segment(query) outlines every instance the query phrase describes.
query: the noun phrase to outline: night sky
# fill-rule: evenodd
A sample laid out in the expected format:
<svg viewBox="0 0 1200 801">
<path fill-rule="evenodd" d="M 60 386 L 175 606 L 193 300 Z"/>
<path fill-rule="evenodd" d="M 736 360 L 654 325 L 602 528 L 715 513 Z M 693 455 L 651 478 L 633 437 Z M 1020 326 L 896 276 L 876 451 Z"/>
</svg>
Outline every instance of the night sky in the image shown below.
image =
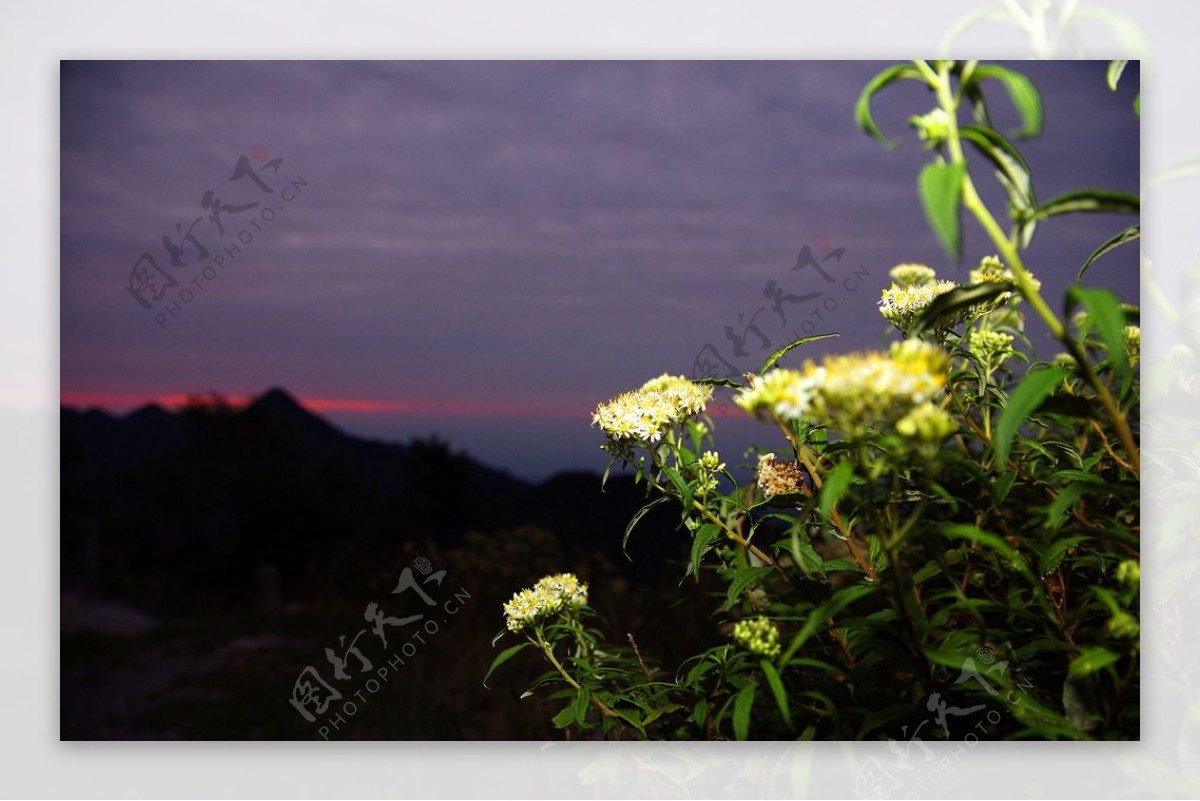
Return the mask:
<svg viewBox="0 0 1200 801">
<path fill-rule="evenodd" d="M 434 434 L 490 464 L 537 480 L 566 468 L 603 469 L 599 433 L 587 427 L 593 406 L 664 371 L 692 374 L 706 344 L 737 370 L 755 369 L 770 350 L 803 333 L 840 332 L 843 337 L 813 345 L 810 354 L 877 346 L 888 330 L 874 307 L 891 265 L 919 260 L 958 280 L 991 248 L 968 220 L 963 264 L 948 264 L 925 221 L 914 189 L 918 168 L 928 160 L 905 120 L 933 108 L 933 97 L 917 83 L 898 84 L 875 98 L 876 119 L 903 147 L 887 152 L 853 125 L 853 102 L 882 62 L 63 62 L 61 72 L 61 388 L 63 404 L 122 411 L 210 390 L 238 399 L 279 385 L 348 432 L 395 441 Z M 1138 192 L 1138 121 L 1130 108 L 1139 78 L 1133 65 L 1115 95 L 1105 85 L 1105 62 L 1012 63 L 1035 81 L 1046 104 L 1045 132 L 1023 147 L 1041 199 L 1084 185 Z M 1130 221 L 1107 215 L 1080 215 L 1043 224 L 1027 259 L 1054 306 L 1092 248 Z M 1100 261 L 1088 280 L 1137 302 L 1136 248 Z M 975 156 L 975 178 L 998 217 L 1005 213 L 989 169 Z M 992 85 L 996 122 L 1010 128 L 1017 119 L 998 85 Z M 793 269 L 806 245 L 833 282 L 811 266 Z M 725 327 L 744 341 L 744 357 L 735 355 Z M 132 288 L 133 269 L 155 280 Z"/>
</svg>

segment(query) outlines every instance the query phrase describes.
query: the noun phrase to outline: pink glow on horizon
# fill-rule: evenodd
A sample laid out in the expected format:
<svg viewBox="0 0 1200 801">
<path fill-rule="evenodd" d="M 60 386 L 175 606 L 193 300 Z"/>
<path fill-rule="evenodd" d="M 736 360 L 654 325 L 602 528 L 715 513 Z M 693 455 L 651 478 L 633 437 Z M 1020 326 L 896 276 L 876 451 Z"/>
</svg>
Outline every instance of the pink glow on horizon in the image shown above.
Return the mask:
<svg viewBox="0 0 1200 801">
<path fill-rule="evenodd" d="M 589 419 L 592 410 L 588 407 L 568 402 L 474 401 L 438 401 L 430 400 L 400 401 L 333 398 L 296 398 L 297 403 L 309 411 L 319 413 L 394 414 L 440 417 L 523 418 L 560 418 Z M 155 404 L 169 408 L 182 408 L 188 404 L 189 396 L 181 393 L 152 395 L 129 393 L 77 392 L 64 391 L 60 395 L 60 405 L 81 408 L 98 408 L 114 412 L 130 411 L 148 404 Z M 254 396 L 229 395 L 223 398 L 233 408 L 244 408 L 254 401 Z M 196 395 L 200 403 L 206 402 L 207 395 Z"/>
</svg>

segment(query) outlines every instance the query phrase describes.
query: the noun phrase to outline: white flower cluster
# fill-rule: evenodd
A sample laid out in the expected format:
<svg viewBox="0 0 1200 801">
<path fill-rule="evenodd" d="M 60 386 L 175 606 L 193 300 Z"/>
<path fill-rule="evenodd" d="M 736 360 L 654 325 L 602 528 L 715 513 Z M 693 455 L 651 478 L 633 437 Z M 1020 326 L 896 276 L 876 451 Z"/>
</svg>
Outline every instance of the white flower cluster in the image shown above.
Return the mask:
<svg viewBox="0 0 1200 801">
<path fill-rule="evenodd" d="M 926 265 L 915 263 L 905 263 L 893 267 L 889 274 L 894 283 L 902 287 L 923 284 L 933 280 L 936 276 L 935 271 Z"/>
<path fill-rule="evenodd" d="M 977 268 L 971 271 L 969 275 L 970 284 L 993 283 L 1009 284 L 1015 286 L 1015 278 L 1010 268 L 1006 267 L 997 255 L 984 257 Z M 980 305 L 978 311 L 983 312 L 1011 298 L 1012 292 L 1004 292 L 991 301 Z M 1030 275 L 1030 285 L 1036 290 L 1040 289 L 1042 282 Z"/>
<path fill-rule="evenodd" d="M 542 577 L 533 588 L 526 588 L 514 594 L 511 600 L 503 605 L 507 628 L 511 631 L 517 632 L 532 623 L 566 609 L 575 608 L 586 604 L 588 587 L 587 583 L 581 583 L 573 573 L 564 573 Z"/>
<path fill-rule="evenodd" d="M 828 422 L 837 423 L 842 415 L 864 422 L 886 418 L 892 410 L 907 410 L 913 406 L 927 401 L 944 388 L 948 379 L 949 359 L 945 352 L 935 345 L 916 339 L 894 344 L 887 355 L 873 353 L 831 357 L 825 360 L 823 381 L 814 406 L 814 412 Z"/>
<path fill-rule="evenodd" d="M 895 420 L 917 405 L 927 402 L 945 387 L 949 376 L 949 358 L 941 348 L 917 338 L 893 344 L 887 354 L 876 353 L 829 356 L 818 366 L 809 361 L 802 371 L 778 368 L 753 381 L 732 400 L 750 413 L 765 409 L 781 420 L 803 420 L 846 430 L 856 430 L 878 422 Z"/>
<path fill-rule="evenodd" d="M 647 382 L 637 390 L 625 393 L 614 399 L 598 406 L 592 418 L 592 426 L 601 428 L 612 441 L 657 443 L 663 434 L 688 418 L 703 412 L 713 393 L 712 387 L 691 381 L 683 377 L 665 374 Z"/>
<path fill-rule="evenodd" d="M 776 416 L 783 419 L 800 419 L 809 408 L 817 383 L 816 377 L 807 375 L 796 370 L 776 368 L 760 376 L 753 376 L 748 387 L 742 390 L 735 396 L 734 401 L 741 408 L 752 413 L 760 409 L 768 409 Z"/>
<path fill-rule="evenodd" d="M 953 281 L 928 279 L 920 283 L 908 284 L 894 283 L 883 291 L 878 303 L 881 315 L 890 323 L 902 332 L 906 332 L 921 314 L 937 297 L 960 286 Z M 937 328 L 949 328 L 961 321 L 961 315 L 953 315 L 938 321 Z"/>
<path fill-rule="evenodd" d="M 918 405 L 928 401 L 944 388 L 948 379 L 949 357 L 939 347 L 917 339 L 911 339 L 893 345 L 888 354 L 874 353 L 829 356 L 818 366 L 809 361 L 802 371 L 782 369 L 772 371 L 735 396 L 735 403 L 750 412 L 767 410 L 780 419 L 805 419 L 813 423 L 850 431 L 881 422 L 894 421 Z"/>
</svg>

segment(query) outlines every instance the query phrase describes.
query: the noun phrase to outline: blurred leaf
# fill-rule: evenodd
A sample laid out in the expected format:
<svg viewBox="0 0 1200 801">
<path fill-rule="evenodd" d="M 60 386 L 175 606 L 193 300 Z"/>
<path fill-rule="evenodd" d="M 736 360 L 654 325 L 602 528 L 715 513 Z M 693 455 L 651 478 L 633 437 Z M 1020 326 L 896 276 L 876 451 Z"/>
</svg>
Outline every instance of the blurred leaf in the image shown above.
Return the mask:
<svg viewBox="0 0 1200 801">
<path fill-rule="evenodd" d="M 748 507 L 749 512 L 772 508 L 778 509 L 782 508 L 795 509 L 802 507 L 807 503 L 811 496 L 808 492 L 787 492 L 783 493 L 777 493 L 760 501 Z"/>
<path fill-rule="evenodd" d="M 778 349 L 769 356 L 764 362 L 759 371 L 760 375 L 764 373 L 780 359 L 784 355 L 794 348 L 807 343 L 828 338 L 840 336 L 836 333 L 829 333 L 803 337 L 792 342 Z"/>
<path fill-rule="evenodd" d="M 760 665 L 768 684 L 774 696 L 777 705 L 783 717 L 789 728 L 793 726 L 787 696 L 780 675 L 769 659 L 761 659 Z"/>
<path fill-rule="evenodd" d="M 732 721 L 735 740 L 743 741 L 747 739 L 749 731 L 750 716 L 758 684 L 751 682 L 741 689 L 735 699 Z"/>
<path fill-rule="evenodd" d="M 1056 395 L 1047 398 L 1039 405 L 1037 412 L 1045 414 L 1055 414 L 1084 419 L 1097 416 L 1098 410 L 1094 401 L 1090 398 L 1080 396 Z"/>
<path fill-rule="evenodd" d="M 708 702 L 706 698 L 702 698 L 697 700 L 693 708 L 693 713 L 692 718 L 697 727 L 703 729 L 708 713 Z"/>
<path fill-rule="evenodd" d="M 968 524 L 943 524 L 940 528 L 940 532 L 949 539 L 964 539 L 971 542 L 976 542 L 999 553 L 1009 562 L 1010 566 L 1032 579 L 1032 573 L 1019 553 L 1001 537 L 990 533 Z"/>
<path fill-rule="evenodd" d="M 961 230 L 959 212 L 965 165 L 961 164 L 935 164 L 927 164 L 918 175 L 918 191 L 928 221 L 943 248 L 952 259 L 957 259 L 960 251 Z"/>
<path fill-rule="evenodd" d="M 750 587 L 760 582 L 774 571 L 774 568 L 767 566 L 746 568 L 737 572 L 731 580 L 727 591 L 726 608 L 731 608 L 740 596 Z"/>
<path fill-rule="evenodd" d="M 870 565 L 878 572 L 883 572 L 890 565 L 886 554 L 883 548 L 881 535 L 868 535 L 868 557 Z"/>
<path fill-rule="evenodd" d="M 930 487 L 936 494 L 946 502 L 952 512 L 957 513 L 959 506 L 959 501 L 952 495 L 948 489 L 939 483 L 935 482 L 931 482 Z"/>
<path fill-rule="evenodd" d="M 824 577 L 825 571 L 824 559 L 815 551 L 810 541 L 807 534 L 801 532 L 798 527 L 793 527 L 788 544 L 788 549 L 796 562 L 807 576 L 817 572 Z"/>
<path fill-rule="evenodd" d="M 942 572 L 942 566 L 935 561 L 931 561 L 913 575 L 912 581 L 915 586 L 919 585 L 930 578 Z"/>
<path fill-rule="evenodd" d="M 492 662 L 483 680 L 483 686 L 487 687 L 487 681 L 495 670 L 525 648 L 533 644 L 527 641 L 510 647 L 499 654 Z"/>
<path fill-rule="evenodd" d="M 997 469 L 1004 469 L 1012 440 L 1021 425 L 1028 417 L 1054 389 L 1062 383 L 1066 374 L 1061 368 L 1052 367 L 1028 373 L 1011 394 L 996 424 L 992 442 L 994 453 L 994 462 Z"/>
<path fill-rule="evenodd" d="M 871 79 L 858 98 L 855 108 L 855 120 L 860 129 L 870 134 L 887 148 L 893 148 L 898 144 L 884 135 L 873 120 L 870 110 L 870 102 L 874 94 L 888 85 L 898 80 L 907 79 L 916 79 L 921 80 L 921 76 L 914 66 L 907 64 L 899 64 L 886 69 Z"/>
<path fill-rule="evenodd" d="M 997 505 L 1002 504 L 1010 491 L 1017 477 L 1016 471 L 1006 471 L 994 478 L 990 485 L 993 501 Z"/>
<path fill-rule="evenodd" d="M 1128 60 L 1111 60 L 1107 70 L 1107 82 L 1110 89 L 1115 92 L 1117 90 L 1119 81 L 1124 70 L 1128 63 Z"/>
<path fill-rule="evenodd" d="M 1090 647 L 1081 649 L 1080 655 L 1071 663 L 1069 675 L 1073 677 L 1084 677 L 1103 669 L 1119 660 L 1119 655 L 1101 647 Z"/>
<path fill-rule="evenodd" d="M 587 723 L 586 718 L 589 706 L 590 694 L 586 688 L 582 687 L 578 691 L 573 705 L 574 717 L 575 722 L 582 728 L 587 727 Z"/>
<path fill-rule="evenodd" d="M 1081 482 L 1071 484 L 1061 490 L 1051 503 L 1046 507 L 1046 523 L 1048 530 L 1055 531 L 1061 527 L 1069 510 L 1088 489 L 1088 485 Z"/>
<path fill-rule="evenodd" d="M 866 573 L 859 566 L 849 560 L 835 558 L 824 561 L 824 568 L 826 572 L 853 572 L 862 574 Z"/>
<path fill-rule="evenodd" d="M 1097 714 L 1093 708 L 1095 701 L 1095 694 L 1088 677 L 1068 675 L 1064 682 L 1062 697 L 1062 703 L 1065 716 L 1075 728 L 1082 732 L 1095 728 L 1094 720 Z"/>
<path fill-rule="evenodd" d="M 968 80 L 967 86 L 974 88 L 987 79 L 997 79 L 1005 88 L 1011 101 L 1021 117 L 1022 121 L 1021 127 L 1009 133 L 1016 138 L 1027 138 L 1041 134 L 1043 115 L 1041 98 L 1034 84 L 1023 74 L 994 65 L 978 65 Z"/>
<path fill-rule="evenodd" d="M 1113 236 L 1102 244 L 1085 260 L 1076 277 L 1076 282 L 1081 281 L 1085 273 L 1096 260 L 1122 245 L 1140 238 L 1140 224 L 1135 224 L 1124 229 Z"/>
<path fill-rule="evenodd" d="M 878 588 L 876 584 L 864 585 L 860 584 L 840 589 L 827 601 L 810 614 L 801 630 L 797 633 L 778 662 L 785 667 L 791 658 L 803 645 L 810 638 L 829 622 L 828 621 L 852 603 L 875 592 Z"/>
<path fill-rule="evenodd" d="M 848 460 L 842 460 L 825 476 L 823 485 L 820 491 L 819 504 L 820 514 L 828 520 L 834 507 L 845 493 L 849 487 L 853 477 L 853 464 Z"/>
</svg>

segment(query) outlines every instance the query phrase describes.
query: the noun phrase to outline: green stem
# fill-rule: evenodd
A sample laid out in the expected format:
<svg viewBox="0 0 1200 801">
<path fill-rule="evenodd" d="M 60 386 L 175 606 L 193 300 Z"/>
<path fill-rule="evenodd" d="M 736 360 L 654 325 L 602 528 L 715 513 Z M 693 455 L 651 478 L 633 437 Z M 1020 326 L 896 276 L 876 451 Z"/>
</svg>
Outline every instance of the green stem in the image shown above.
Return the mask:
<svg viewBox="0 0 1200 801">
<path fill-rule="evenodd" d="M 887 558 L 894 583 L 898 610 L 915 657 L 921 667 L 923 684 L 928 686 L 931 675 L 931 666 L 924 652 L 920 634 L 916 625 L 916 615 L 909 605 L 914 599 L 907 575 L 901 564 L 898 546 L 909 529 L 907 525 L 902 533 L 897 531 L 893 526 L 891 536 L 884 536 L 881 527 L 878 535 Z"/>
<path fill-rule="evenodd" d="M 572 677 L 568 673 L 555 656 L 552 647 L 545 641 L 540 626 L 535 629 L 535 642 L 550 662 L 567 683 L 577 690 L 582 690 L 581 685 Z M 605 715 L 620 720 L 624 719 L 593 694 L 589 692 L 589 700 Z"/>
<path fill-rule="evenodd" d="M 837 530 L 841 539 L 846 542 L 854 562 L 872 581 L 876 580 L 875 570 L 869 562 L 863 559 L 853 538 L 853 530 L 848 530 L 835 503 L 830 512 L 830 519 Z M 787 425 L 777 417 L 773 417 L 791 445 L 797 457 L 807 470 L 813 481 L 814 490 L 819 492 L 823 484 L 823 480 L 817 470 L 815 461 L 810 454 L 808 446 L 802 444 L 795 439 Z"/>
<path fill-rule="evenodd" d="M 992 240 L 1011 270 L 1016 285 L 1022 296 L 1047 325 L 1053 337 L 1063 343 L 1076 361 L 1089 385 L 1096 394 L 1128 454 L 1136 472 L 1140 473 L 1140 455 L 1127 421 L 1108 389 L 1093 373 L 1081 348 L 1070 337 L 1064 325 L 1045 302 L 1025 265 L 1015 244 L 1003 231 L 977 192 L 969 173 L 964 172 L 962 191 L 962 204 L 973 214 Z M 936 90 L 940 104 L 948 115 L 947 147 L 952 164 L 965 164 L 957 123 L 958 102 L 952 94 L 949 67 L 945 65 L 935 74 L 927 64 L 918 62 L 919 67 L 924 64 L 923 74 Z"/>
</svg>

